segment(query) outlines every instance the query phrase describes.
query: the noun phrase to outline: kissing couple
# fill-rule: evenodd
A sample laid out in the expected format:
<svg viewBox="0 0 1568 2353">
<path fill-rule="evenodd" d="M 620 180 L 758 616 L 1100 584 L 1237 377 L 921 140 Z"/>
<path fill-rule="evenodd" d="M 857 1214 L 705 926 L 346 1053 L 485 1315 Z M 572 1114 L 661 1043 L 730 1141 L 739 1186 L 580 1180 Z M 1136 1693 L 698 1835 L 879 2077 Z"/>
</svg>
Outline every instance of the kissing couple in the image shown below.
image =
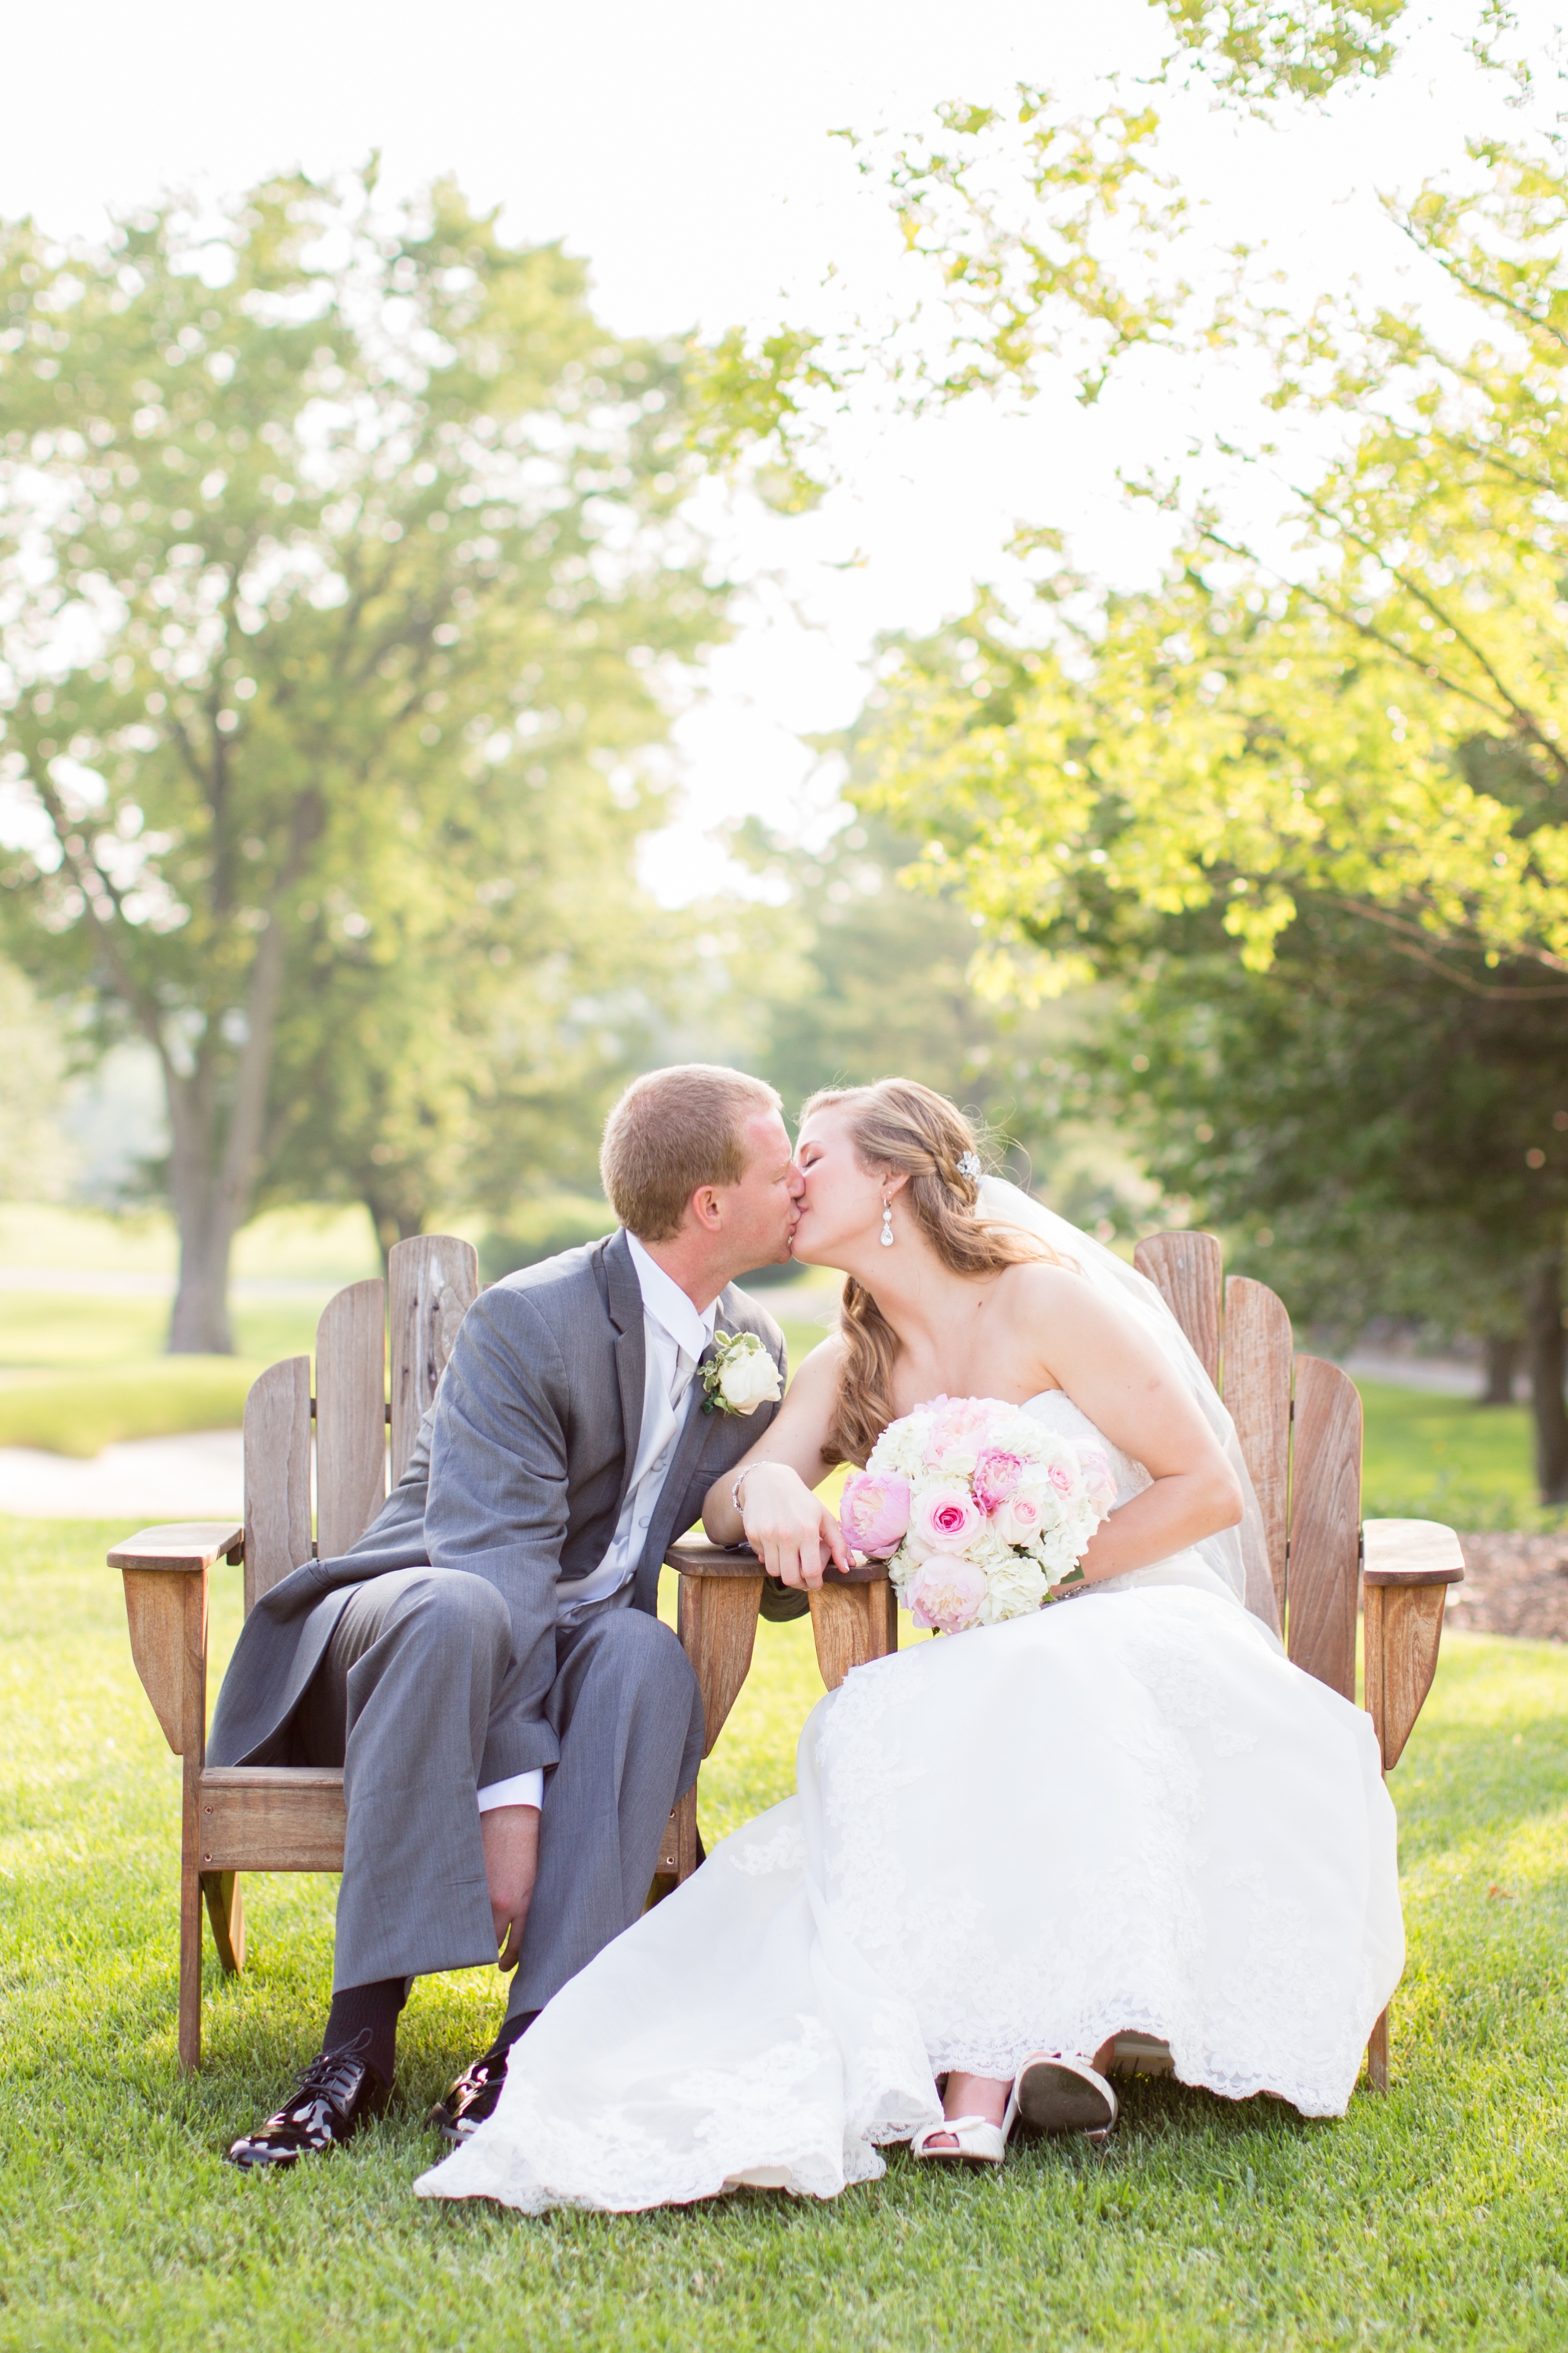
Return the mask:
<svg viewBox="0 0 1568 2353">
<path fill-rule="evenodd" d="M 929 2163 L 1001 2164 L 1013 2127 L 1105 2136 L 1117 2118 L 1108 2056 L 1119 2033 L 1166 2044 L 1176 2077 L 1236 2100 L 1268 2092 L 1316 2117 L 1344 2113 L 1368 2036 L 1404 1967 L 1394 1821 L 1370 1718 L 1285 1658 L 1258 1512 L 1229 1416 L 1157 1290 L 1108 1250 L 983 1168 L 974 1134 L 952 1103 L 905 1078 L 814 1096 L 792 1150 L 774 1092 L 738 1071 L 689 1065 L 637 1080 L 609 1116 L 601 1169 L 621 1230 L 490 1286 L 468 1311 L 406 1475 L 351 1554 L 296 1569 L 251 1611 L 224 1684 L 208 1751 L 217 1764 L 342 1763 L 348 1818 L 332 2000 L 321 2049 L 291 2100 L 229 2151 L 237 2165 L 269 2168 L 344 2142 L 391 2094 L 397 2017 L 416 1975 L 495 1962 L 515 1973 L 504 2023 L 431 2116 L 452 2153 L 417 2183 L 420 2195 L 629 2211 L 755 2187 L 825 2198 L 881 2174 L 889 2143 Z M 695 1676 L 655 1606 L 664 1551 L 699 1514 L 715 1543 L 752 1547 L 765 1572 L 763 1616 L 795 1615 L 853 1539 L 816 1489 L 934 1399 L 950 1431 L 984 1409 L 1100 1464 L 1106 1482 L 1075 1567 L 1023 1611 L 861 1665 L 812 1710 L 798 1742 L 798 1793 L 729 1837 L 684 1885 L 647 1908 L 665 1821 L 697 1774 L 704 1727 Z M 783 1335 L 733 1277 L 788 1256 L 845 1274 L 839 1325 L 801 1365 L 785 1398 Z"/>
</svg>

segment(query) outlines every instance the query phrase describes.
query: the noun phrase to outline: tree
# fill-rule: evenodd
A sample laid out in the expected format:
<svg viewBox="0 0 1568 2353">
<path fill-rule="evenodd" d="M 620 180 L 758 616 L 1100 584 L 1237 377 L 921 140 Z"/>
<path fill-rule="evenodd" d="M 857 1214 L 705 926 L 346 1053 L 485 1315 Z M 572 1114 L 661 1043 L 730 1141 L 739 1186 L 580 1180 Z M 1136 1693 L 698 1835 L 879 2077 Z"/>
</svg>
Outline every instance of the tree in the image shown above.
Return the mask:
<svg viewBox="0 0 1568 2353">
<path fill-rule="evenodd" d="M 384 213 L 370 174 L 340 194 L 299 178 L 266 184 L 215 222 L 172 205 L 123 222 L 104 250 L 58 247 L 25 221 L 1 230 L 0 670 L 8 863 L 0 899 L 12 954 L 47 992 L 85 997 L 103 1041 L 129 1029 L 149 1040 L 163 1069 L 173 1140 L 169 1178 L 182 1248 L 171 1347 L 226 1349 L 228 1248 L 263 1176 L 274 1193 L 315 1174 L 309 1119 L 324 1106 L 329 1128 L 362 1081 L 382 1123 L 430 1120 L 449 1159 L 458 1092 L 370 1069 L 354 1047 L 377 1031 L 372 998 L 401 958 L 468 1001 L 423 1008 L 431 1036 L 471 1035 L 503 956 L 530 957 L 531 846 L 546 803 L 567 803 L 582 845 L 625 849 L 620 805 L 657 797 L 637 755 L 664 732 L 657 676 L 722 629 L 723 601 L 679 512 L 695 465 L 684 453 L 682 351 L 608 338 L 591 314 L 583 269 L 555 248 L 511 248 L 447 185 L 418 208 Z M 412 1037 L 407 998 L 381 1041 Z"/>
<path fill-rule="evenodd" d="M 1329 1324 L 1349 1338 L 1377 1315 L 1418 1320 L 1433 1335 L 1489 1336 L 1505 1357 L 1526 1341 L 1534 1401 L 1538 1477 L 1546 1501 L 1568 1501 L 1568 1417 L 1563 1402 L 1562 1237 L 1568 1212 L 1568 1166 L 1535 1143 L 1568 1131 L 1568 1018 L 1557 1002 L 1516 1004 L 1458 989 L 1401 954 L 1380 929 L 1315 902 L 1288 929 L 1266 974 L 1246 971 L 1211 917 L 1173 921 L 1167 947 L 1131 974 L 1099 1065 L 1109 1109 L 1143 1148 L 1154 1176 L 1233 1235 L 1232 1265 L 1279 1288 L 1297 1317 Z"/>
<path fill-rule="evenodd" d="M 1045 584 L 1046 628 L 1019 630 L 992 607 L 908 653 L 879 698 L 879 777 L 868 804 L 926 835 L 926 858 L 958 884 L 1016 977 L 1048 990 L 1112 975 L 1140 984 L 1142 1013 L 1206 1002 L 1237 1056 L 1249 1134 L 1269 1092 L 1215 959 L 1229 941 L 1233 980 L 1283 967 L 1318 998 L 1358 1000 L 1352 1061 L 1364 1078 L 1388 1074 L 1391 1042 L 1375 1008 L 1403 1007 L 1401 1103 L 1454 1105 L 1460 1071 L 1486 1079 L 1484 1134 L 1477 1147 L 1385 1160 L 1404 1189 L 1377 1197 L 1417 1259 L 1493 1270 L 1504 1293 L 1488 1327 L 1506 1338 L 1525 1250 L 1541 1470 L 1549 1495 L 1568 1489 L 1561 1367 L 1564 1043 L 1568 1031 L 1568 722 L 1561 650 L 1568 612 L 1568 530 L 1557 486 L 1564 480 L 1568 301 L 1562 290 L 1568 177 L 1549 157 L 1478 149 L 1476 185 L 1459 197 L 1428 190 L 1402 217 L 1407 236 L 1473 312 L 1474 340 L 1442 345 L 1417 312 L 1366 318 L 1325 303 L 1303 330 L 1260 322 L 1275 364 L 1274 407 L 1358 421 L 1338 456 L 1300 486 L 1291 515 L 1303 552 L 1288 578 L 1269 565 L 1215 502 L 1193 505 L 1169 576 L 1142 595 L 1099 597 L 1058 565 Z M 1319 1196 L 1321 1240 L 1331 1241 L 1336 1190 Z M 1020 366 L 1042 346 L 1008 322 Z M 1479 1166 L 1494 1198 L 1479 1226 L 1474 1215 Z M 1344 1119 L 1317 1130 L 1356 1158 Z M 1357 1112 L 1374 1123 L 1384 1093 L 1369 1082 Z"/>
<path fill-rule="evenodd" d="M 979 994 L 970 983 L 977 936 L 973 917 L 952 891 L 904 887 L 919 845 L 868 814 L 805 849 L 751 820 L 735 837 L 734 849 L 769 889 L 776 921 L 794 919 L 791 969 L 772 966 L 767 997 L 752 1003 L 747 1063 L 780 1089 L 792 1119 L 808 1095 L 824 1085 L 867 1083 L 893 1073 L 916 1077 L 957 1101 L 986 1131 L 993 1149 L 1022 1181 L 1045 1185 L 1063 1212 L 1090 1225 L 1131 1223 L 1151 1195 L 1098 1122 L 1079 1064 L 1081 1048 L 1101 1014 L 1082 1001 L 1022 1007 Z M 853 736 L 846 741 L 853 797 L 859 753 Z M 1045 1117 L 1042 1066 L 1056 1096 Z"/>
<path fill-rule="evenodd" d="M 59 1124 L 64 1106 L 64 1079 L 68 1059 L 66 1043 L 48 1007 L 40 1002 L 23 975 L 10 963 L 0 959 L 0 1199 L 37 1200 L 54 1198 L 65 1187 L 73 1157 Z"/>
</svg>

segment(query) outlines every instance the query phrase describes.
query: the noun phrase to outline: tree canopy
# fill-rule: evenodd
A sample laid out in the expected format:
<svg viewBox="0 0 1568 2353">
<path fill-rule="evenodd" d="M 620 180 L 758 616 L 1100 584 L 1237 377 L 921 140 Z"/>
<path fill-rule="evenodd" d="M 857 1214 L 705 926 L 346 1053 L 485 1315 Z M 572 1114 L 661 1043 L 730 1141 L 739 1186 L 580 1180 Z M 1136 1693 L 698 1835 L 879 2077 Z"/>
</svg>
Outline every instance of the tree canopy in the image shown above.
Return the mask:
<svg viewBox="0 0 1568 2353">
<path fill-rule="evenodd" d="M 629 879 L 631 844 L 659 798 L 644 754 L 665 732 L 660 675 L 722 631 L 724 598 L 680 510 L 695 472 L 683 428 L 683 349 L 609 338 L 592 315 L 584 269 L 556 247 L 514 248 L 448 184 L 410 208 L 383 206 L 372 174 L 341 190 L 294 178 L 267 183 L 214 219 L 174 204 L 125 220 L 103 249 L 59 246 L 26 220 L 0 230 L 0 791 L 5 795 L 0 913 L 11 953 L 43 989 L 85 997 L 105 1039 L 130 1029 L 151 1044 L 165 1074 L 182 1257 L 172 1345 L 225 1347 L 227 1245 L 258 1192 L 319 1187 L 322 1165 L 384 1174 L 382 1229 L 415 1213 L 458 1153 L 474 1072 L 485 1067 L 502 1098 L 562 1068 L 563 1038 L 593 1029 L 592 999 L 646 978 L 648 923 Z"/>
</svg>

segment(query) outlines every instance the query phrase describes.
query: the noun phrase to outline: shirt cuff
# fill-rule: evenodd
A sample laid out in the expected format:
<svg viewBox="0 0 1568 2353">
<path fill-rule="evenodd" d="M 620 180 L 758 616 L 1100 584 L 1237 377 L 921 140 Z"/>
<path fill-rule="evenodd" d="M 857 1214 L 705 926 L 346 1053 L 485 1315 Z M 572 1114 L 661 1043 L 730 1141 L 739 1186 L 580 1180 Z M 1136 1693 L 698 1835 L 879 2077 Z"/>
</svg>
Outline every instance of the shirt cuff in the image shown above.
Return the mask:
<svg viewBox="0 0 1568 2353">
<path fill-rule="evenodd" d="M 527 1806 L 541 1810 L 542 1802 L 543 1772 L 536 1768 L 489 1785 L 478 1790 L 478 1807 L 480 1814 L 503 1807 Z"/>
</svg>

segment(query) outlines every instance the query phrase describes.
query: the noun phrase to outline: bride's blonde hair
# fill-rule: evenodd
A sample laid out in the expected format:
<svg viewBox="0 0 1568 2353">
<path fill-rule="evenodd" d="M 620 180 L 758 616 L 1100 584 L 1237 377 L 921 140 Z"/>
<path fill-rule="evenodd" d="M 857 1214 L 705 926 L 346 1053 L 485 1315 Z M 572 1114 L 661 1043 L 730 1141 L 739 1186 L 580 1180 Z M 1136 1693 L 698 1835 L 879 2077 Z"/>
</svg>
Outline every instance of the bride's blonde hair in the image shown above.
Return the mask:
<svg viewBox="0 0 1568 2353">
<path fill-rule="evenodd" d="M 803 1106 L 802 1123 L 822 1110 L 842 1111 L 858 1163 L 869 1174 L 908 1176 L 899 1198 L 901 1210 L 910 1213 L 942 1264 L 960 1276 L 979 1277 L 1026 1261 L 1056 1261 L 1048 1244 L 1021 1229 L 990 1221 L 978 1214 L 979 1181 L 960 1165 L 966 1157 L 978 1163 L 977 1141 L 969 1123 L 951 1101 L 918 1082 L 894 1076 L 867 1087 L 820 1090 Z M 863 1465 L 881 1431 L 893 1418 L 892 1377 L 900 1344 L 868 1289 L 852 1276 L 845 1277 L 839 1324 L 845 1350 L 836 1411 L 822 1450 L 826 1462 Z"/>
</svg>

